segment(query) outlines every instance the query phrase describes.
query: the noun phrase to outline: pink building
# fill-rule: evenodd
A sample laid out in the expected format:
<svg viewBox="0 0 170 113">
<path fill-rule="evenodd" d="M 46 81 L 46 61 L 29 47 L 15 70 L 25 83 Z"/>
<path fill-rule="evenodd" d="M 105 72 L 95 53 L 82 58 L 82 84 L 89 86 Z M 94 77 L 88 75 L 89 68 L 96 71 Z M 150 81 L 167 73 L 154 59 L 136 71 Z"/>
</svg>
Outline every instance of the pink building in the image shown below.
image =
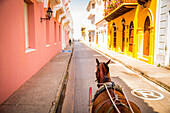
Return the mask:
<svg viewBox="0 0 170 113">
<path fill-rule="evenodd" d="M 64 12 L 65 5 L 62 6 L 63 2 L 60 0 L 0 0 L 0 16 L 1 14 L 0 23 L 0 80 L 0 105 L 4 101 L 16 90 L 26 81 L 30 78 L 41 68 L 55 55 L 62 50 L 62 44 L 63 36 L 65 39 L 65 44 L 68 45 L 68 39 L 69 35 L 67 29 L 63 28 L 63 18 L 59 16 Z M 53 14 L 50 20 L 42 20 L 42 23 L 40 20 L 41 16 L 43 18 L 47 17 L 46 14 L 49 6 L 53 10 Z M 65 36 L 62 35 L 63 29 L 65 30 Z M 56 8 L 59 4 L 61 7 Z M 67 25 L 64 23 L 65 27 Z M 61 18 L 60 20 L 59 22 L 59 18 Z"/>
</svg>

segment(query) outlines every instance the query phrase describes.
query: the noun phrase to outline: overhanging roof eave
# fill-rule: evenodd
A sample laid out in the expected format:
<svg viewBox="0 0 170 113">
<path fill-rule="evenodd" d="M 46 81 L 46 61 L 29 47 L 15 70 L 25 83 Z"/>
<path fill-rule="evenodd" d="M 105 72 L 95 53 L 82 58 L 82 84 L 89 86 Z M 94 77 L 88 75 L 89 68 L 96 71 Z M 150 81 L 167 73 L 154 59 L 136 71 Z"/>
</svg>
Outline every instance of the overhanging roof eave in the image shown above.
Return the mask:
<svg viewBox="0 0 170 113">
<path fill-rule="evenodd" d="M 128 12 L 137 7 L 138 3 L 124 3 L 122 4 L 117 8 L 111 12 L 106 16 L 105 15 L 104 19 L 109 22 L 114 19 Z"/>
</svg>

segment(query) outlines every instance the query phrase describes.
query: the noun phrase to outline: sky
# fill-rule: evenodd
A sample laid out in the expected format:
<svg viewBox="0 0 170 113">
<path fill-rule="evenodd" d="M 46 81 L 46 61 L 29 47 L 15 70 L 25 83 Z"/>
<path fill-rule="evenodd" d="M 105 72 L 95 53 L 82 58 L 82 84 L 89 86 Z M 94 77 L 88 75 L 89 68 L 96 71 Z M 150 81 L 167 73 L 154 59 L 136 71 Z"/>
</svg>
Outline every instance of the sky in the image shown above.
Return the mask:
<svg viewBox="0 0 170 113">
<path fill-rule="evenodd" d="M 87 13 L 86 9 L 88 4 L 90 0 L 71 0 L 70 5 L 71 14 L 73 19 L 73 27 L 74 31 L 73 38 L 75 39 L 79 39 L 81 36 L 81 27 L 85 26 L 87 20 L 87 16 L 86 13 Z"/>
</svg>

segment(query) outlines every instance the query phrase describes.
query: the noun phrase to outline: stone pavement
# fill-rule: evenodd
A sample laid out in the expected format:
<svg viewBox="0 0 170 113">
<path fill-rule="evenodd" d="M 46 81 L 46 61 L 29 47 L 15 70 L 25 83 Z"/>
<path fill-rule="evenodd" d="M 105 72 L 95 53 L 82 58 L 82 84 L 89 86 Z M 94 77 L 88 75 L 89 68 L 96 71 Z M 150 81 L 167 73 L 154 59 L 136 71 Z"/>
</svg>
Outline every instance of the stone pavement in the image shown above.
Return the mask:
<svg viewBox="0 0 170 113">
<path fill-rule="evenodd" d="M 162 67 L 158 67 L 154 65 L 149 64 L 139 60 L 137 60 L 128 56 L 120 54 L 116 52 L 109 50 L 105 48 L 100 47 L 92 46 L 93 50 L 94 48 L 95 50 L 100 52 L 106 55 L 107 56 L 108 56 L 114 60 L 118 61 L 119 62 L 128 68 L 138 73 L 149 80 L 160 86 L 170 92 L 170 70 Z M 91 45 L 90 45 L 86 43 L 85 44 L 91 47 Z"/>
<path fill-rule="evenodd" d="M 33 76 L 8 98 L 5 102 L 0 105 L 0 113 L 55 113 L 60 97 L 60 96 L 67 74 L 68 67 L 71 59 L 73 48 L 73 46 L 67 46 L 65 50 L 68 50 L 67 51 L 58 53 L 56 56 L 55 56 L 43 67 Z M 71 52 L 68 51 L 69 50 L 71 50 Z"/>
</svg>

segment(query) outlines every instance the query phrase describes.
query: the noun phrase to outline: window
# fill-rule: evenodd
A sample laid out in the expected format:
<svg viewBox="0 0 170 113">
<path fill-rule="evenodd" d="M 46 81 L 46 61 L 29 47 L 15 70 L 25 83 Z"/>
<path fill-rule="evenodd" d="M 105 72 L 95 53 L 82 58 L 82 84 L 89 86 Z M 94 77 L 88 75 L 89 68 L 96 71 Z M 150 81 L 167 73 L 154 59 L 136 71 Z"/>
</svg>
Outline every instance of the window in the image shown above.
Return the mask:
<svg viewBox="0 0 170 113">
<path fill-rule="evenodd" d="M 95 4 L 93 2 L 92 7 L 93 10 L 95 8 Z"/>
<path fill-rule="evenodd" d="M 123 25 L 122 34 L 122 52 L 124 52 L 125 46 L 125 25 Z"/>
<path fill-rule="evenodd" d="M 148 15 L 147 17 L 144 24 L 144 34 L 143 47 L 143 55 L 149 56 L 149 52 L 150 40 L 150 20 Z"/>
<path fill-rule="evenodd" d="M 91 20 L 91 24 L 94 24 L 95 22 L 95 18 L 94 16 Z"/>
<path fill-rule="evenodd" d="M 54 43 L 57 43 L 57 36 L 56 33 L 57 35 L 56 31 L 57 33 L 56 26 L 56 22 L 54 22 Z"/>
<path fill-rule="evenodd" d="M 29 37 L 28 34 L 29 36 L 28 29 L 28 6 L 26 2 L 24 2 L 24 12 L 25 26 L 25 48 L 28 49 L 29 47 Z"/>
<path fill-rule="evenodd" d="M 26 0 L 28 1 L 24 1 L 24 17 L 25 33 L 25 43 L 26 53 L 31 51 L 35 50 L 35 31 L 34 16 L 34 4 L 30 1 Z"/>
<path fill-rule="evenodd" d="M 113 41 L 114 45 L 114 48 L 116 48 L 116 27 L 115 23 L 113 23 L 114 33 L 114 43 Z"/>
<path fill-rule="evenodd" d="M 49 22 L 50 21 L 46 20 L 46 46 L 47 48 L 50 44 L 49 41 L 50 37 L 49 34 L 50 34 L 49 31 L 50 33 L 49 28 Z"/>
<path fill-rule="evenodd" d="M 96 34 L 96 44 L 98 44 L 98 31 Z"/>
<path fill-rule="evenodd" d="M 95 32 L 96 31 L 92 31 L 91 34 L 91 41 L 94 42 Z"/>
<path fill-rule="evenodd" d="M 61 25 L 59 25 L 59 42 L 61 42 Z"/>
<path fill-rule="evenodd" d="M 94 22 L 95 21 L 91 20 L 91 24 L 94 24 Z"/>
<path fill-rule="evenodd" d="M 131 20 L 129 31 L 129 51 L 132 52 L 133 50 L 133 43 L 134 29 L 133 22 Z"/>
</svg>

